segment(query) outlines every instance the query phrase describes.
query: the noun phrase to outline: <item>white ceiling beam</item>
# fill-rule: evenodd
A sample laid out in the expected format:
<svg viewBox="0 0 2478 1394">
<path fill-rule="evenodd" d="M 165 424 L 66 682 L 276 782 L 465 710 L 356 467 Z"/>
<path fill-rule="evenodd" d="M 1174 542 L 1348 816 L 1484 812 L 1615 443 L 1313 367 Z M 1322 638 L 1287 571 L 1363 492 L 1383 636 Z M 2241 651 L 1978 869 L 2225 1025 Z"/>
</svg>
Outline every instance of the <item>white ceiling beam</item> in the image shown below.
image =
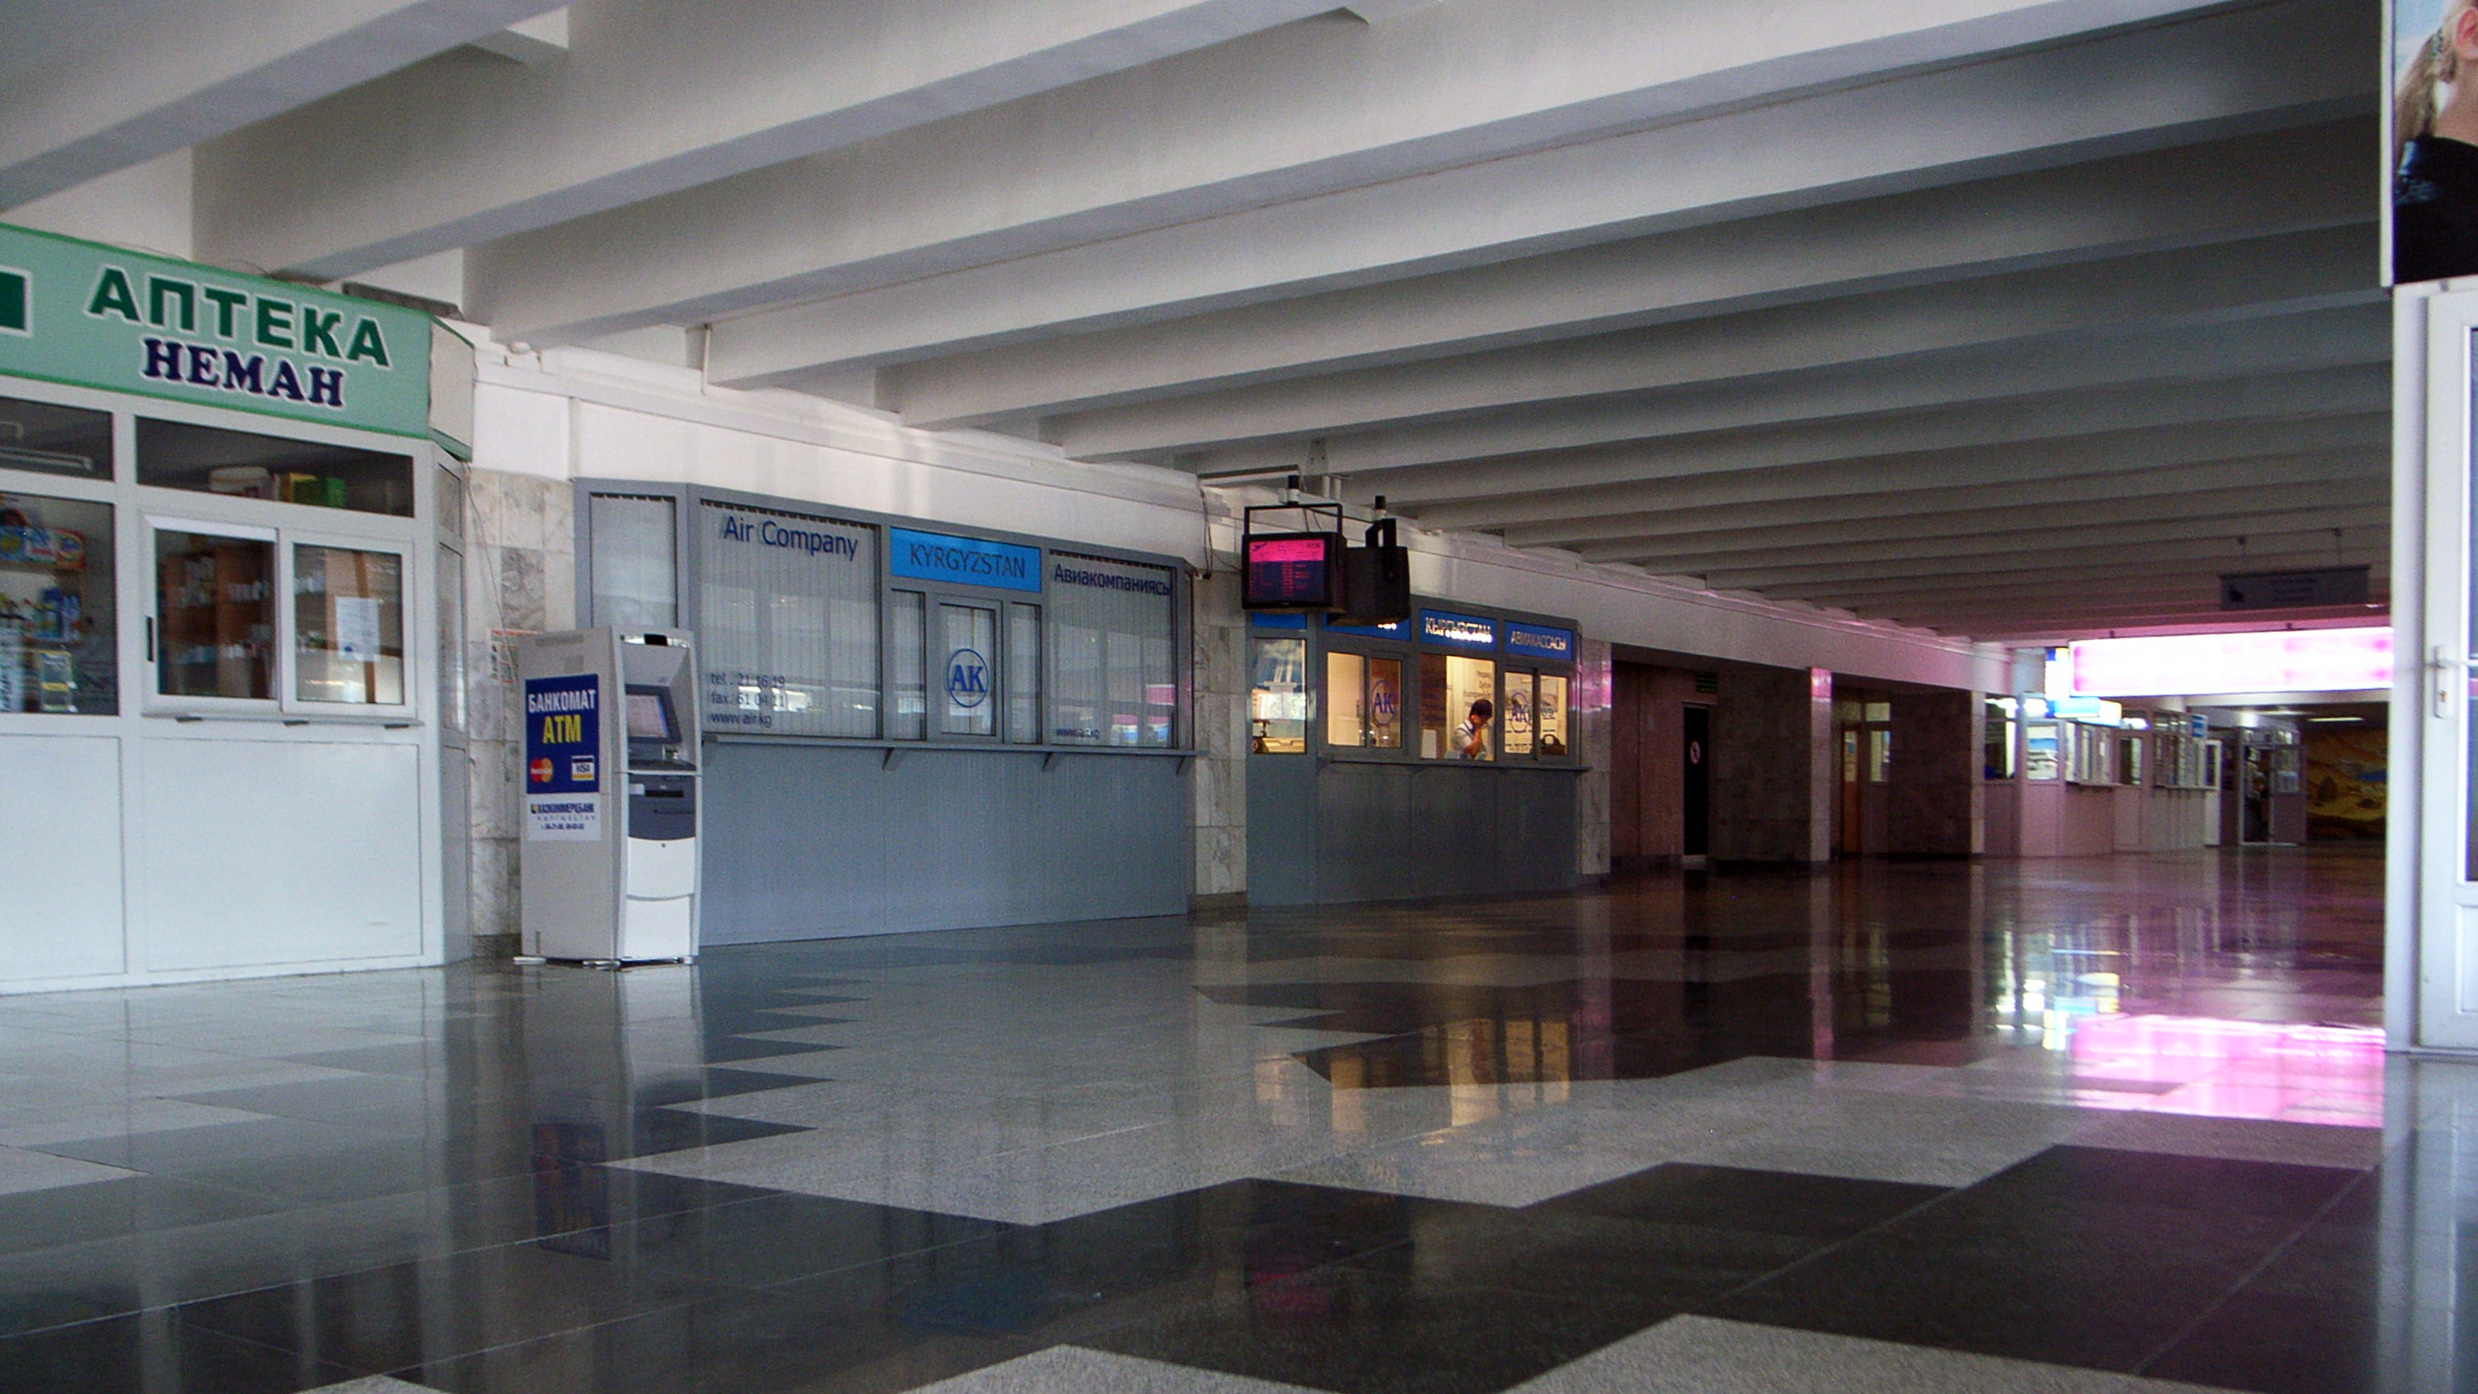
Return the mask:
<svg viewBox="0 0 2478 1394">
<path fill-rule="evenodd" d="M 2231 627 L 2228 621 L 2248 617 L 2211 606 L 2168 605 L 2091 607 L 2027 598 L 2021 603 L 1909 618 L 1886 615 L 1877 618 L 1985 640 L 2032 634 L 2050 634 L 2062 637 L 2097 637 L 2124 630 L 2167 632 L 2194 626 Z M 2369 606 L 2256 612 L 2245 627 L 2261 628 L 2288 622 L 2345 620 L 2366 626 L 2385 623 L 2387 604 L 2378 602 Z"/>
<path fill-rule="evenodd" d="M 1414 512 L 1460 501 L 1525 498 L 1644 481 L 1929 451 L 2013 445 L 2145 428 L 2218 423 L 2271 422 L 2389 410 L 2392 390 L 2388 368 L 2371 365 L 2310 373 L 2266 375 L 2231 382 L 2158 384 L 1968 404 L 1943 410 L 1705 434 L 1390 472 L 1354 484 L 1354 498 L 1384 492 L 1395 509 Z"/>
<path fill-rule="evenodd" d="M 782 301 L 842 294 L 1353 190 L 1354 194 L 1279 215 L 1283 236 L 1220 222 L 1167 266 L 1099 251 L 1095 274 L 1057 277 L 1071 297 L 1037 311 L 1043 323 L 1086 323 L 1129 306 L 1104 286 L 1143 278 L 1186 287 L 1177 298 L 1197 309 L 1313 283 L 1329 287 L 1705 222 L 2227 134 L 2362 115 L 2376 40 L 2346 0 L 2299 0 L 1993 61 L 1987 54 L 2198 7 L 2189 0 L 1924 0 L 1899 6 L 1780 0 L 1753 24 L 1740 0 L 1466 0 L 1402 26 L 1306 23 L 872 143 L 866 148 L 798 160 L 475 249 L 474 302 L 503 335 L 558 342 L 650 322 L 696 322 Z M 751 357 L 730 372 L 765 379 L 801 366 Z M 1197 285 L 1195 267 L 1257 267 Z M 871 357 L 845 344 L 826 358 Z"/>
<path fill-rule="evenodd" d="M 1997 593 L 2026 584 L 2017 572 L 1833 580 L 1764 587 L 1768 598 L 1854 604 L 1912 603 L 1961 593 Z M 2109 562 L 2059 566 L 2040 572 L 2043 584 L 2076 578 L 2075 587 L 2097 594 L 2133 593 L 2170 584 L 2199 581 L 2207 586 L 2236 566 L 2227 556 L 2213 556 L 2184 560 L 2164 559 L 2157 568 L 2129 568 Z M 2380 528 L 2344 529 L 2339 548 L 2329 529 L 2266 542 L 2253 539 L 2237 555 L 2251 559 L 2273 559 L 2273 570 L 2293 564 L 2298 558 L 2320 558 L 2326 565 L 2367 564 L 2388 576 L 2388 566 L 2380 559 L 2386 541 Z"/>
<path fill-rule="evenodd" d="M 1946 490 L 1977 491 L 2010 484 L 2078 481 L 2091 498 L 2105 497 L 2113 479 L 2270 456 L 2315 452 L 2382 452 L 2390 440 L 2390 413 L 2375 411 L 2297 421 L 2188 424 L 1983 447 L 1932 450 L 1623 484 L 1557 494 L 1469 500 L 1406 512 L 1424 528 L 1443 530 L 1502 530 L 1515 545 L 1561 545 L 1599 535 L 1613 518 L 1675 514 L 1694 509 L 1764 505 L 1795 499 Z"/>
<path fill-rule="evenodd" d="M 580 6 L 562 59 L 518 70 L 468 54 L 408 71 L 202 149 L 198 169 L 198 243 L 205 255 L 332 278 L 550 225 L 1100 77 L 1317 13 L 1317 0 L 891 0 L 748 0 L 722 13 L 701 5 L 605 4 Z"/>
<path fill-rule="evenodd" d="M 2267 505 L 2244 511 L 2246 501 L 2208 493 L 2182 497 L 2090 501 L 2072 510 L 2073 522 L 2062 524 L 2045 514 L 2026 519 L 2021 510 L 1965 509 L 1902 518 L 1704 533 L 1664 539 L 1615 539 L 1572 547 L 1585 560 L 1633 563 L 1670 574 L 1699 574 L 1714 567 L 1844 563 L 1893 563 L 1934 556 L 1965 555 L 2032 544 L 2093 545 L 2191 541 L 2202 531 L 2195 520 L 2208 520 L 2212 535 L 2275 538 L 2293 533 L 2327 535 L 2332 528 L 2382 528 L 2388 520 L 2388 482 L 2369 479 L 2318 485 L 2311 501 L 2286 510 Z"/>
<path fill-rule="evenodd" d="M 958 353 L 885 368 L 878 403 L 922 421 L 984 421 L 1109 406 L 1169 393 L 1295 378 L 1322 371 L 1385 365 L 1823 298 L 2166 248 L 2368 222 L 2364 153 L 2376 137 L 2371 118 L 1711 226 L 1146 324 Z M 722 380 L 729 381 L 736 349 L 774 315 L 717 325 Z M 952 294 L 943 279 L 874 293 L 886 297 Z"/>
<path fill-rule="evenodd" d="M 1193 395 L 1051 418 L 1044 434 L 1073 459 L 1128 459 L 1238 440 L 1331 433 L 1353 427 L 1813 369 L 1861 361 L 1902 359 L 2058 335 L 2261 317 L 2381 299 L 2367 271 L 2375 250 L 2371 225 L 1903 289 L 1450 358 Z"/>
<path fill-rule="evenodd" d="M 1974 557 L 1924 558 L 1892 570 L 1879 564 L 1717 568 L 1702 574 L 1711 588 L 1762 590 L 1777 586 L 1843 582 L 1855 593 L 1893 576 L 2035 575 L 2093 566 L 2156 566 L 2164 568 L 2199 562 L 2229 568 L 2283 569 L 2298 563 L 2347 564 L 2373 560 L 2374 545 L 2350 539 L 2337 553 L 2328 535 L 2302 536 L 2284 551 L 2239 544 L 2232 537 L 2203 537 L 2180 543 L 2024 549 Z M 2364 555 L 2353 550 L 2364 545 Z"/>
<path fill-rule="evenodd" d="M 187 0 L 138 8 L 95 6 L 90 14 L 62 16 L 40 5 L 0 6 L 0 209 L 13 207 L 246 126 L 488 35 L 557 6 L 554 0 Z"/>
<path fill-rule="evenodd" d="M 1867 479 L 1852 477 L 1836 488 L 1833 481 L 1809 479 L 1708 481 L 1729 488 L 1703 487 L 1675 506 L 1562 520 L 1505 529 L 1505 541 L 1516 547 L 1562 547 L 1617 538 L 1656 537 L 1739 529 L 1758 519 L 1774 525 L 1905 516 L 1925 512 L 1980 508 L 2070 505 L 2098 498 L 2136 498 L 2220 490 L 2240 491 L 2380 477 L 2388 471 L 2388 452 L 2377 445 L 2272 458 L 2231 459 L 2213 463 L 2175 462 L 2116 473 L 2079 473 L 2056 478 L 2037 473 L 2016 482 L 1872 489 Z"/>
<path fill-rule="evenodd" d="M 1896 413 L 1920 413 L 2085 389 L 2165 382 L 2218 383 L 2231 390 L 2250 377 L 2377 365 L 2388 377 L 2392 348 L 2388 306 L 2368 304 L 2237 325 L 2183 326 L 2110 336 L 2103 353 L 2082 342 L 2034 342 L 1953 358 L 1860 363 L 1788 375 L 1615 397 L 1527 404 L 1517 411 L 1339 433 L 1324 438 L 1328 472 L 1353 480 L 1355 491 L 1387 492 L 1392 471 L 1790 423 L 1857 420 Z M 1305 438 L 1278 438 L 1187 453 L 1178 462 L 1210 477 L 1297 470 L 1308 448 Z"/>
</svg>

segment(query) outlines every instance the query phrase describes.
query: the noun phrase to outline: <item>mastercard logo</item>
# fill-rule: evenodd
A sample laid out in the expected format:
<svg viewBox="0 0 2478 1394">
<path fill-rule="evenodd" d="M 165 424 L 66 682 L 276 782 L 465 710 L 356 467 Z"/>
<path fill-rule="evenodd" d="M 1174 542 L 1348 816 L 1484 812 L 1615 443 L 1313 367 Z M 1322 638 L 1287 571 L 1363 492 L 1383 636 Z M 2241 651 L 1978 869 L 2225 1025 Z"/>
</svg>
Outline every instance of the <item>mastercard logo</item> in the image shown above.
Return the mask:
<svg viewBox="0 0 2478 1394">
<path fill-rule="evenodd" d="M 553 763 L 548 757 L 532 760 L 529 769 L 531 782 L 537 784 L 547 784 L 553 781 L 555 771 Z"/>
</svg>

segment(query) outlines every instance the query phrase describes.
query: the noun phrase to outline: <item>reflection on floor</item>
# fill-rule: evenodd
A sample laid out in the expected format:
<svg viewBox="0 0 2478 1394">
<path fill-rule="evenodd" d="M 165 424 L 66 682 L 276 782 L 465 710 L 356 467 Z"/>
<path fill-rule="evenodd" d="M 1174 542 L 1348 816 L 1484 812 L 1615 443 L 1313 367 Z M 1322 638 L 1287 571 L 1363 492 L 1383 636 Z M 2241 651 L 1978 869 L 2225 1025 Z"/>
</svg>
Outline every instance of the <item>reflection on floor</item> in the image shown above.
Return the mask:
<svg viewBox="0 0 2478 1394">
<path fill-rule="evenodd" d="M 692 970 L 457 969 L 0 1000 L 0 1390 L 779 1391 L 1323 1391 L 2444 1390 L 2478 1382 L 2478 1067 L 2385 1058 L 2378 1033 L 2381 862 L 2365 856 L 2237 851 L 2086 862 L 1892 865 L 1656 876 L 1569 898 L 976 931 L 723 950 Z"/>
</svg>

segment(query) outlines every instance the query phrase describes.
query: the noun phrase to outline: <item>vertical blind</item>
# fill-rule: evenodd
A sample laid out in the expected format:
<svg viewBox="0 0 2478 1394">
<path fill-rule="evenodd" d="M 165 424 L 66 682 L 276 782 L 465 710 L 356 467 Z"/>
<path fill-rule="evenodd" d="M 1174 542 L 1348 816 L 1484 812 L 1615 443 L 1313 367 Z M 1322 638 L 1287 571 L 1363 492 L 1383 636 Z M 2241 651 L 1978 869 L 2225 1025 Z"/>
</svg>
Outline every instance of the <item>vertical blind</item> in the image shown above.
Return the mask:
<svg viewBox="0 0 2478 1394">
<path fill-rule="evenodd" d="M 1169 569 L 1053 551 L 1048 578 L 1055 675 L 1053 738 L 1056 742 L 1162 747 L 1172 744 L 1177 682 L 1173 574 Z"/>
<path fill-rule="evenodd" d="M 714 730 L 863 738 L 878 736 L 878 577 L 875 529 L 798 514 L 711 502 L 701 505 L 699 524 L 700 641 L 706 677 L 706 721 Z"/>
</svg>

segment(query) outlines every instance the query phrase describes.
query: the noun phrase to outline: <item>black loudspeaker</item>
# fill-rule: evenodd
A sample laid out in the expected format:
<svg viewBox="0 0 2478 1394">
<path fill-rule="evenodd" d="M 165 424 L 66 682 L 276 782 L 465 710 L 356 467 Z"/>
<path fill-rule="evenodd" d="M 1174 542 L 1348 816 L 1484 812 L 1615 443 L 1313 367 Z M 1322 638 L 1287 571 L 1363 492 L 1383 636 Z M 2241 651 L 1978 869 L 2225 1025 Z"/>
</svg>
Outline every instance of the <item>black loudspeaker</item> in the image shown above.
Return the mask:
<svg viewBox="0 0 2478 1394">
<path fill-rule="evenodd" d="M 1390 518 L 1370 527 L 1366 546 L 1347 548 L 1344 559 L 1343 613 L 1332 622 L 1359 625 L 1378 625 L 1409 619 L 1411 612 L 1411 589 L 1408 551 L 1394 541 L 1394 524 Z"/>
</svg>

